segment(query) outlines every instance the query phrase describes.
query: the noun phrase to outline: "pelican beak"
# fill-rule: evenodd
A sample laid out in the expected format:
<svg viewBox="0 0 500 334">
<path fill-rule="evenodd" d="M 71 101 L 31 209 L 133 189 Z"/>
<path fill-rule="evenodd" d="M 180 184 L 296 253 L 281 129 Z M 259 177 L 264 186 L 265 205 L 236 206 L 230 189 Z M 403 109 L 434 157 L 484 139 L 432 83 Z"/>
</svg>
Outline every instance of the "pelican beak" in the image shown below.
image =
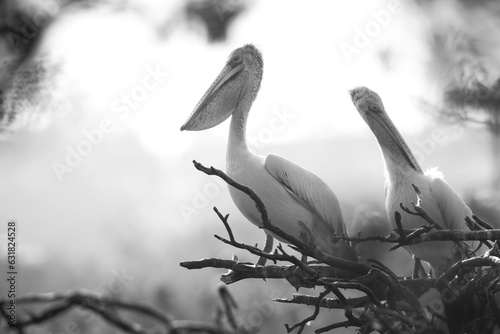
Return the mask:
<svg viewBox="0 0 500 334">
<path fill-rule="evenodd" d="M 243 71 L 245 67 L 243 63 L 232 64 L 228 63 L 222 70 L 195 108 L 180 130 L 199 131 L 211 128 L 225 121 L 234 111 L 241 97 L 242 80 L 238 80 L 240 76 L 238 74 Z"/>
</svg>

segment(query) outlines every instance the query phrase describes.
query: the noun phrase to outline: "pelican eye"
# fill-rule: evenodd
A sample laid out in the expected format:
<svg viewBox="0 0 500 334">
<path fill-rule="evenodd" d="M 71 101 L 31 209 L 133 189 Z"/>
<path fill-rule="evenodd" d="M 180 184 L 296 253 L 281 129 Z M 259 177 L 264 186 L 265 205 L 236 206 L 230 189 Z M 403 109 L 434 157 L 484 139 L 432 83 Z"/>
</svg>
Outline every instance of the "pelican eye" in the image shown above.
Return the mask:
<svg viewBox="0 0 500 334">
<path fill-rule="evenodd" d="M 231 62 L 234 63 L 241 63 L 242 61 L 242 57 L 240 55 L 236 55 L 232 57 Z"/>
<path fill-rule="evenodd" d="M 373 112 L 381 112 L 381 110 L 378 106 L 374 104 L 370 104 L 369 106 L 369 110 Z"/>
</svg>

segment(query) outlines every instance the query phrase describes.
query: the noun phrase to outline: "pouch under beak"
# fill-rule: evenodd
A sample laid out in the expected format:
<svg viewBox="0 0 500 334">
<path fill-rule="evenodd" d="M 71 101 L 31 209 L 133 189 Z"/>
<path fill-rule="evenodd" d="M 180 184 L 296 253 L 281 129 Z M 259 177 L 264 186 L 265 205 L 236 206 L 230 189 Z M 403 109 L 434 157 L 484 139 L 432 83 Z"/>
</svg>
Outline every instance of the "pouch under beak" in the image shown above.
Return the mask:
<svg viewBox="0 0 500 334">
<path fill-rule="evenodd" d="M 211 128 L 225 121 L 234 111 L 241 96 L 242 80 L 238 80 L 238 74 L 244 69 L 244 65 L 240 63 L 234 66 L 229 64 L 225 66 L 200 101 L 188 119 L 181 128 L 181 130 L 195 131 L 199 131 Z"/>
</svg>

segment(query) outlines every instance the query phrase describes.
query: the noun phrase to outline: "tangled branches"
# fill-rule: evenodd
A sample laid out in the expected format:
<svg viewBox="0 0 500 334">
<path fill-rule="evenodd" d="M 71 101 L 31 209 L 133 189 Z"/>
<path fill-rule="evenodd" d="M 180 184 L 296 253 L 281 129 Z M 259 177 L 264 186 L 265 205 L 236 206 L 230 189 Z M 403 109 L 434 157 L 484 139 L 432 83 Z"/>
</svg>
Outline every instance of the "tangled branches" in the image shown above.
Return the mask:
<svg viewBox="0 0 500 334">
<path fill-rule="evenodd" d="M 87 310 L 93 315 L 99 316 L 125 333 L 140 334 L 157 334 L 164 333 L 168 334 L 189 333 L 232 334 L 250 334 L 251 332 L 236 323 L 234 313 L 237 306 L 228 289 L 221 285 L 219 292 L 221 303 L 216 310 L 216 315 L 213 323 L 187 320 L 176 320 L 170 315 L 156 309 L 149 305 L 135 301 L 127 301 L 107 298 L 105 295 L 86 290 L 79 290 L 60 293 L 42 293 L 26 295 L 17 299 L 16 304 L 25 306 L 37 304 L 44 305 L 43 310 L 36 313 L 31 309 L 26 309 L 23 314 L 18 315 L 14 325 L 7 325 L 11 321 L 6 311 L 9 300 L 0 300 L 0 329 L 3 333 L 9 327 L 21 334 L 29 327 L 51 320 L 77 307 Z M 130 320 L 130 314 L 141 315 L 153 321 L 154 325 L 147 328 L 139 323 Z M 75 327 L 65 329 L 75 333 L 81 331 L 74 323 Z"/>
<path fill-rule="evenodd" d="M 237 241 L 228 222 L 229 215 L 224 215 L 214 206 L 215 212 L 226 228 L 228 238 L 215 235 L 217 239 L 227 244 L 272 261 L 272 265 L 262 266 L 247 262 L 240 262 L 235 258 L 231 260 L 209 259 L 182 262 L 181 266 L 188 269 L 215 268 L 225 268 L 229 271 L 220 278 L 226 285 L 248 278 L 264 279 L 269 278 L 284 279 L 297 289 L 315 287 L 323 290 L 316 296 L 297 294 L 289 298 L 274 299 L 276 302 L 299 304 L 314 306 L 314 311 L 310 316 L 293 325 L 285 325 L 287 332 L 302 333 L 307 323 L 315 320 L 322 309 L 343 309 L 346 320 L 317 329 L 315 333 L 323 333 L 337 328 L 353 326 L 364 332 L 377 331 L 383 333 L 437 333 L 445 320 L 453 332 L 481 333 L 490 331 L 496 326 L 500 326 L 500 315 L 498 301 L 500 297 L 500 261 L 497 241 L 500 237 L 500 230 L 495 230 L 476 216 L 466 219 L 471 231 L 446 231 L 426 213 L 421 204 L 424 199 L 416 186 L 417 202 L 412 209 L 401 207 L 405 214 L 419 215 L 426 223 L 416 230 L 405 230 L 401 224 L 401 213 L 395 212 L 397 234 L 384 237 L 352 238 L 343 235 L 334 236 L 334 240 L 362 242 L 374 240 L 396 244 L 391 249 L 429 241 L 453 241 L 463 248 L 471 258 L 458 262 L 437 279 L 416 276 L 409 278 L 399 277 L 381 263 L 373 260 L 371 266 L 330 256 L 317 249 L 314 244 L 303 242 L 275 226 L 269 219 L 265 205 L 252 189 L 236 182 L 221 171 L 212 167 L 208 168 L 194 161 L 195 168 L 209 175 L 216 175 L 232 186 L 247 194 L 254 202 L 261 215 L 262 228 L 288 241 L 290 248 L 316 260 L 307 263 L 292 255 L 280 244 L 273 253 L 267 253 L 254 246 L 247 245 Z M 438 289 L 444 308 L 444 315 L 426 305 L 422 305 L 418 298 L 431 289 Z M 491 249 L 482 256 L 475 256 L 476 250 L 469 249 L 466 240 L 478 240 Z M 363 297 L 347 298 L 343 289 L 356 290 L 363 293 Z M 479 312 L 468 312 L 478 304 L 482 306 L 475 309 Z"/>
</svg>

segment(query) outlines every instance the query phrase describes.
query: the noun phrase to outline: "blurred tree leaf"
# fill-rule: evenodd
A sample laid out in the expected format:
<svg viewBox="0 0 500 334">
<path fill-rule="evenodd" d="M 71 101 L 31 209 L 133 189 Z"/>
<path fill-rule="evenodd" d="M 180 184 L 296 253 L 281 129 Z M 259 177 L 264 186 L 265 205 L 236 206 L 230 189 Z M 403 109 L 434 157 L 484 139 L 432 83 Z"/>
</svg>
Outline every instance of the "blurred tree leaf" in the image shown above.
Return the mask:
<svg viewBox="0 0 500 334">
<path fill-rule="evenodd" d="M 493 163 L 493 186 L 496 190 L 500 190 L 500 66 L 496 60 L 500 52 L 500 41 L 494 37 L 495 33 L 500 27 L 500 3 L 495 1 L 470 1 L 466 0 L 454 1 L 435 0 L 431 1 L 419 1 L 414 1 L 420 9 L 423 21 L 428 23 L 428 45 L 430 53 L 429 72 L 431 78 L 438 81 L 444 88 L 442 94 L 442 102 L 443 106 L 434 108 L 441 119 L 449 122 L 472 123 L 482 126 L 491 136 L 491 151 Z M 448 12 L 446 16 L 441 15 L 444 11 Z"/>
<path fill-rule="evenodd" d="M 197 0 L 191 0 L 186 5 L 185 10 L 189 18 L 193 18 L 202 22 L 206 28 L 208 33 L 208 37 L 211 42 L 224 41 L 227 35 L 227 31 L 231 23 L 246 7 L 244 0 L 205 0 L 201 1 Z"/>
</svg>

